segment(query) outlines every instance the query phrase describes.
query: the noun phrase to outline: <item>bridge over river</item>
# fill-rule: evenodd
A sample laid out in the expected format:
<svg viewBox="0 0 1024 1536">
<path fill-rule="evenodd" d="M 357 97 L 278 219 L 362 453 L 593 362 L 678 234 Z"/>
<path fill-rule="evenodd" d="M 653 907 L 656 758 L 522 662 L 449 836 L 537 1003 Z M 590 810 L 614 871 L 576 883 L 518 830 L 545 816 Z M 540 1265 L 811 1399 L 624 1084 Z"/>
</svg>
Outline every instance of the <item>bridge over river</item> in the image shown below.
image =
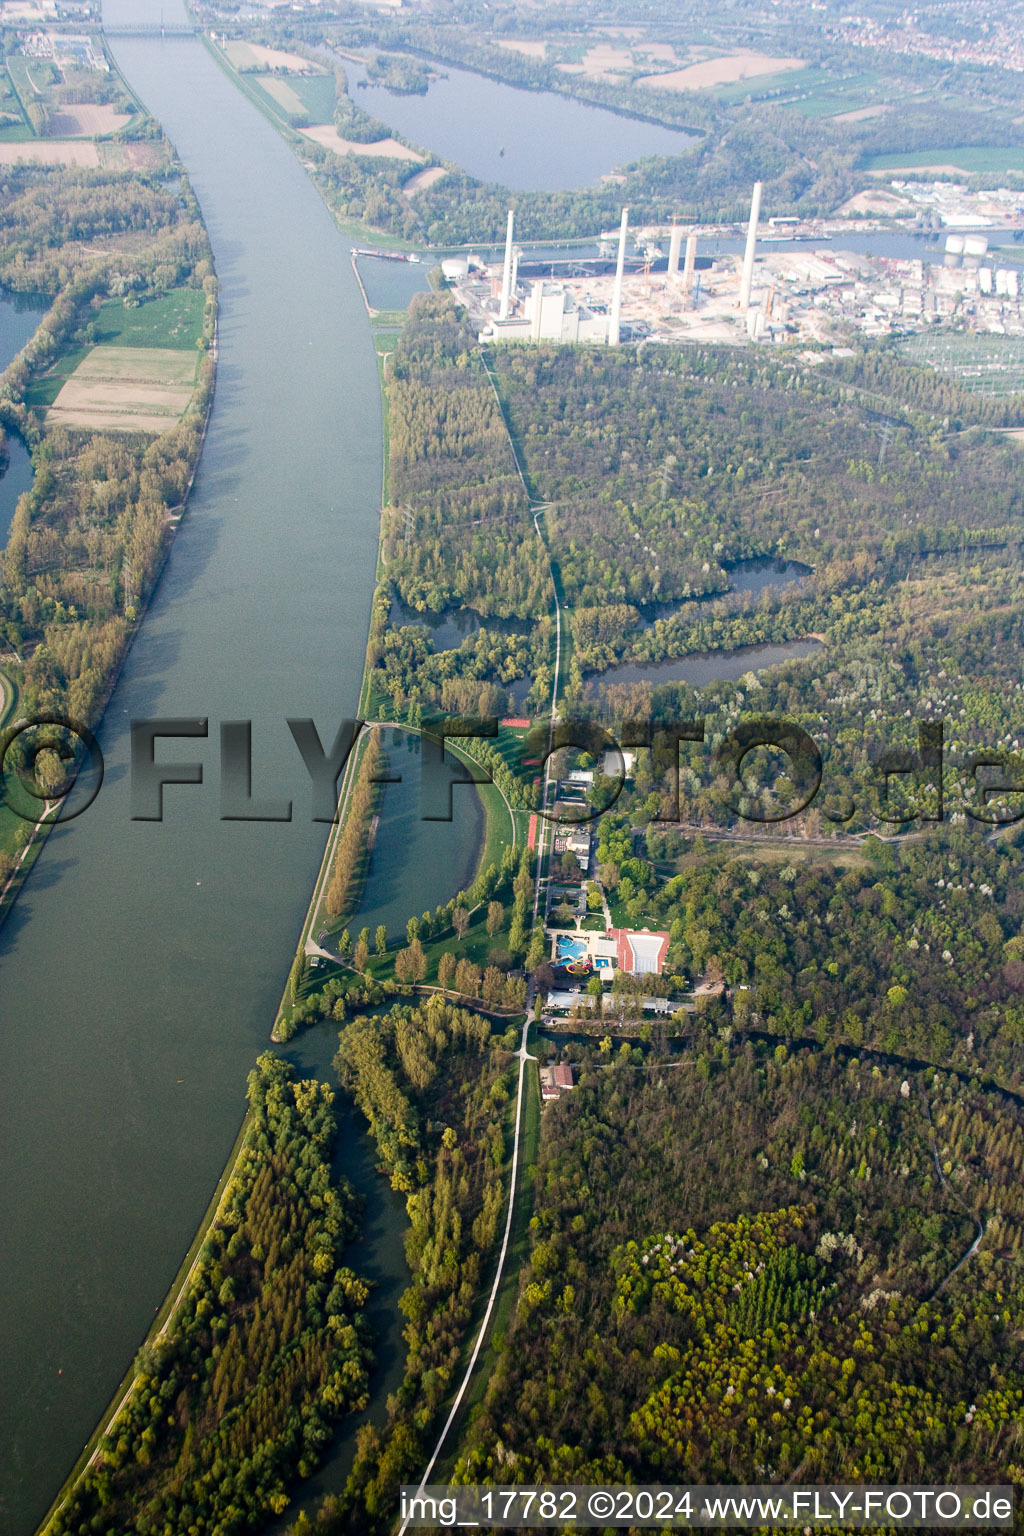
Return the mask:
<svg viewBox="0 0 1024 1536">
<path fill-rule="evenodd" d="M 101 30 L 106 38 L 190 38 L 200 34 L 201 29 L 195 26 L 179 24 L 165 24 L 161 22 L 114 25 L 103 26 Z"/>
</svg>

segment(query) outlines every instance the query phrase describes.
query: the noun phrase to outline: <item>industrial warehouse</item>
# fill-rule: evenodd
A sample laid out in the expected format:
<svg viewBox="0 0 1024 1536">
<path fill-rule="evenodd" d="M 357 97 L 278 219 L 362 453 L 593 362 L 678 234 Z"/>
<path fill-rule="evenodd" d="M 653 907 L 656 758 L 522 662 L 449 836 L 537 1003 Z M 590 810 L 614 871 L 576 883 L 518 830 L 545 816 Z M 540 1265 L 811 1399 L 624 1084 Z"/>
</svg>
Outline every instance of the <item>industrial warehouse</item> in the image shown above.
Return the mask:
<svg viewBox="0 0 1024 1536">
<path fill-rule="evenodd" d="M 514 240 L 514 211 L 509 209 L 503 263 L 487 262 L 473 255 L 445 260 L 441 270 L 477 326 L 481 343 L 571 342 L 616 346 L 624 342 L 793 343 L 836 345 L 854 331 L 870 337 L 913 332 L 946 323 L 989 335 L 1024 336 L 1024 316 L 1018 269 L 989 260 L 986 234 L 950 234 L 934 260 L 863 256 L 825 244 L 843 234 L 804 234 L 793 219 L 770 219 L 767 230 L 761 230 L 762 183 L 753 187 L 743 255 L 699 255 L 701 240 L 713 232 L 676 224 L 664 229 L 640 229 L 629 254 L 629 209 L 623 208 L 619 230 L 601 233 L 602 257 L 541 261 L 529 258 Z M 775 249 L 798 240 L 806 243 L 806 249 Z M 609 254 L 613 237 L 617 242 L 614 262 Z M 1020 207 L 1013 207 L 1012 219 L 1019 224 Z M 959 228 L 956 216 L 949 212 L 948 224 Z"/>
</svg>

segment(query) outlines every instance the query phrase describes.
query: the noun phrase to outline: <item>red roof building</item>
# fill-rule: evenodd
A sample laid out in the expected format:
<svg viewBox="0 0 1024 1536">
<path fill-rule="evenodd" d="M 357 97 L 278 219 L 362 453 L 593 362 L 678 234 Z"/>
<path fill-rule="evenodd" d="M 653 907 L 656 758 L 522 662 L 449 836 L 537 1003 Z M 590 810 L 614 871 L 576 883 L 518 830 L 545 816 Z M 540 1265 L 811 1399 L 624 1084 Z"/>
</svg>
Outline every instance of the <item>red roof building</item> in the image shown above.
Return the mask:
<svg viewBox="0 0 1024 1536">
<path fill-rule="evenodd" d="M 661 975 L 671 936 L 667 931 L 636 931 L 612 928 L 607 935 L 616 942 L 616 961 L 619 969 L 625 973 L 638 975 L 649 974 Z"/>
</svg>

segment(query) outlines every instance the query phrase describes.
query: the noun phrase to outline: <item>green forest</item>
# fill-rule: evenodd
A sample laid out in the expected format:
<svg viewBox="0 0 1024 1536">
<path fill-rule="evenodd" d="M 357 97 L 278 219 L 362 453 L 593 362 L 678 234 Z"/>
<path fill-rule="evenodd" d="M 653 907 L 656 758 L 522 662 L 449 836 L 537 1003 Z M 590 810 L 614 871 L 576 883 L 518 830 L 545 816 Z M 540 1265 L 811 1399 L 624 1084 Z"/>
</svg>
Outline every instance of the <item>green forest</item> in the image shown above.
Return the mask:
<svg viewBox="0 0 1024 1536">
<path fill-rule="evenodd" d="M 332 1178 L 329 1159 L 334 1133 L 333 1092 L 321 1083 L 296 1080 L 287 1064 L 267 1053 L 248 1078 L 249 1118 L 245 1144 L 172 1320 L 139 1354 L 130 1395 L 102 1438 L 97 1455 L 49 1527 L 50 1536 L 77 1536 L 82 1533 L 244 1532 L 286 1508 L 291 1479 L 310 1475 L 329 1440 L 334 1419 L 365 1404 L 371 1354 L 362 1315 L 369 1289 L 343 1262 L 345 1245 L 358 1232 L 360 1209 L 350 1189 Z"/>
<path fill-rule="evenodd" d="M 561 693 L 569 712 L 604 720 L 615 734 L 629 719 L 705 720 L 705 744 L 683 754 L 681 822 L 712 827 L 735 821 L 738 794 L 717 768 L 714 749 L 744 715 L 784 716 L 806 730 L 823 756 L 822 792 L 799 825 L 812 832 L 886 830 L 884 813 L 895 806 L 893 830 L 915 796 L 893 779 L 882 794 L 874 764 L 882 753 L 916 749 L 920 724 L 943 725 L 945 806 L 998 819 L 1018 814 L 1016 800 L 984 798 L 971 763 L 980 752 L 1000 752 L 1015 784 L 1024 725 L 1015 659 L 1021 642 L 1024 459 L 1016 442 L 997 430 L 1024 420 L 1020 400 L 988 401 L 878 345 L 814 367 L 792 355 L 752 356 L 727 348 L 663 347 L 642 357 L 604 349 L 511 346 L 482 357 L 449 295 L 417 298 L 390 365 L 391 501 L 383 516 L 383 584 L 376 600 L 369 655 L 372 690 L 381 716 L 418 722 L 432 710 L 485 715 L 507 709 L 517 680 L 535 712 L 550 697 L 555 647 L 555 595 L 563 611 Z M 810 636 L 820 648 L 805 659 L 730 683 L 603 683 L 602 674 L 617 663 L 647 664 Z M 754 754 L 745 765 L 741 809 L 785 820 L 800 798 L 773 758 Z M 646 758 L 620 804 L 640 830 L 676 802 L 671 767 Z M 733 589 L 732 567 L 751 557 L 787 558 L 808 568 L 804 580 L 756 596 Z M 533 774 L 518 743 L 478 748 L 515 805 L 531 805 Z M 432 617 L 462 606 L 479 616 L 479 628 L 450 649 L 434 645 Z M 915 798 L 938 795 L 918 773 Z M 387 616 L 396 597 L 406 610 Z"/>
<path fill-rule="evenodd" d="M 619 792 L 599 771 L 590 794 L 595 832 L 588 910 L 607 898 L 614 922 L 669 932 L 664 976 L 616 982 L 612 1017 L 593 1023 L 584 997 L 558 1039 L 537 1035 L 537 1057 L 575 1062 L 577 1088 L 543 1111 L 539 1152 L 518 1190 L 529 1232 L 509 1321 L 493 1335 L 471 1404 L 445 1453 L 443 1474 L 467 1482 L 1024 1481 L 1020 1200 L 1024 943 L 1020 815 L 1023 456 L 997 429 L 1022 422 L 1020 402 L 987 402 L 877 346 L 810 368 L 793 356 L 753 357 L 722 349 L 661 348 L 654 357 L 574 348 L 509 348 L 482 358 L 448 297 L 419 299 L 393 358 L 392 504 L 385 514 L 385 562 L 370 643 L 379 706 L 416 722 L 432 708 L 498 709 L 511 676 L 537 676 L 551 689 L 553 592 L 564 607 L 563 709 L 622 731 L 704 721 L 704 740 L 684 742 L 676 763 L 652 734 Z M 432 1175 L 418 1163 L 434 1081 L 419 1031 L 437 1003 L 346 1024 L 338 1067 L 371 1126 L 391 1181 L 408 1192 Z M 416 1480 L 426 1459 L 429 1393 L 394 1401 L 384 1433 L 365 1434 L 348 1491 L 293 1531 L 387 1530 L 400 1480 Z M 732 682 L 604 685 L 607 667 L 812 634 L 822 642 L 811 656 Z M 752 752 L 737 783 L 717 750 L 738 725 L 762 714 L 800 724 L 822 751 L 822 795 L 793 823 L 797 774 L 768 749 Z M 529 806 L 538 750 L 535 734 L 509 731 L 473 750 Z M 809 573 L 791 588 L 748 597 L 731 589 L 733 563 L 755 555 L 798 559 Z M 393 597 L 428 617 L 465 604 L 482 624 L 455 649 L 436 649 L 427 626 L 388 617 Z M 670 1020 L 640 1023 L 638 991 L 695 1000 Z M 971 755 L 1001 760 L 1010 786 L 983 796 Z M 397 965 L 370 960 L 367 933 L 361 959 L 383 986 L 401 985 Z M 533 947 L 523 959 L 543 997 L 553 971 Z M 447 1231 L 448 1204 L 425 1215 L 426 1248 Z M 942 761 L 921 749 L 920 725 L 942 726 Z M 899 749 L 905 771 L 888 784 L 878 765 Z M 498 621 L 533 617 L 533 634 L 503 632 Z M 555 873 L 579 881 L 568 857 Z"/>
<path fill-rule="evenodd" d="M 725 1041 L 710 1030 L 681 1056 L 647 1056 L 626 1046 L 608 1066 L 590 1049 L 577 1091 L 547 1111 L 541 1157 L 532 1177 L 531 1255 L 513 1325 L 500 1343 L 482 1411 L 467 1433 L 455 1477 L 468 1482 L 807 1481 L 1021 1480 L 1024 1380 L 1018 1364 L 1022 1310 L 1019 1104 L 973 1089 L 941 1070 L 920 1072 L 831 1052 Z"/>
<path fill-rule="evenodd" d="M 505 1122 L 514 1083 L 510 1068 L 518 1031 L 495 1037 L 485 1018 L 450 1005 L 438 996 L 420 1007 L 398 1006 L 382 1016 L 357 1018 L 343 1028 L 337 1062 L 340 1078 L 365 1116 L 391 1185 L 407 1193 L 406 1257 L 413 1278 L 401 1301 L 407 1352 L 403 1382 L 389 1400 L 386 1423 L 358 1431 L 356 1461 L 343 1496 L 326 1499 L 315 1520 L 303 1515 L 290 1528 L 292 1536 L 320 1533 L 387 1533 L 394 1525 L 400 1484 L 418 1479 L 455 1375 L 477 1303 L 488 1276 L 507 1192 Z"/>
<path fill-rule="evenodd" d="M 59 712 L 95 724 L 166 555 L 175 513 L 180 512 L 198 458 L 213 389 L 217 286 L 205 229 L 188 181 L 169 186 L 164 176 L 7 166 L 0 181 L 0 214 L 5 222 L 0 281 L 13 291 L 44 295 L 53 301 L 33 337 L 0 377 L 0 424 L 23 439 L 32 454 L 34 484 L 19 500 L 0 562 L 0 643 L 17 658 L 11 669 L 26 713 Z M 158 437 L 42 426 L 53 372 L 59 372 L 64 357 L 96 341 L 98 324 L 116 337 L 122 329 L 147 336 L 150 304 L 172 295 L 159 309 L 161 329 L 183 314 L 197 326 L 192 341 L 200 356 L 197 388 L 181 421 Z M 0 807 L 0 885 L 30 828 Z M 125 275 L 124 241 L 132 244 L 132 270 Z M 180 326 L 170 344 L 181 346 Z"/>
</svg>

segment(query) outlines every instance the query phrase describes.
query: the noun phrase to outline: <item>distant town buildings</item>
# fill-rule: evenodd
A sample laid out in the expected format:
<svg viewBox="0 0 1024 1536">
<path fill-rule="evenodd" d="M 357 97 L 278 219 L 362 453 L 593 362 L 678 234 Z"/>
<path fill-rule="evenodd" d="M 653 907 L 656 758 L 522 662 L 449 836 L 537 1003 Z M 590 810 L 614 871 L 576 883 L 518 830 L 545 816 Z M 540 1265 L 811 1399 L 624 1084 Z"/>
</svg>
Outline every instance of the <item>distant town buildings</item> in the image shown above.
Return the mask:
<svg viewBox="0 0 1024 1536">
<path fill-rule="evenodd" d="M 966 63 L 1024 72 L 1024 40 L 1017 15 L 985 5 L 969 10 L 974 38 L 964 35 L 965 28 L 957 28 L 955 36 L 945 36 L 918 26 L 918 12 L 908 10 L 893 20 L 873 18 L 855 13 L 843 16 L 838 26 L 826 29 L 827 33 L 849 46 L 914 55 L 961 65 Z M 962 21 L 967 18 L 963 7 L 958 13 Z"/>
</svg>

